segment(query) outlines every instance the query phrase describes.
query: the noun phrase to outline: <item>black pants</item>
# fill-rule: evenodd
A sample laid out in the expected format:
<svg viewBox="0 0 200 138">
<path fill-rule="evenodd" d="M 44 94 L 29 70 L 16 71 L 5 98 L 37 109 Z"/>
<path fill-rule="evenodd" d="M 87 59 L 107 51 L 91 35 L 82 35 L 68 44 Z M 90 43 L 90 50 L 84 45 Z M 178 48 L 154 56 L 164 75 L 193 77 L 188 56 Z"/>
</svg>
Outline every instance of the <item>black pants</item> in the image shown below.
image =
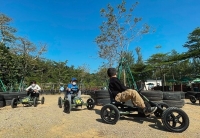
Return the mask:
<svg viewBox="0 0 200 138">
<path fill-rule="evenodd" d="M 28 91 L 27 93 L 28 97 L 31 93 L 31 97 L 39 97 L 39 93 L 35 93 L 31 91 Z"/>
</svg>

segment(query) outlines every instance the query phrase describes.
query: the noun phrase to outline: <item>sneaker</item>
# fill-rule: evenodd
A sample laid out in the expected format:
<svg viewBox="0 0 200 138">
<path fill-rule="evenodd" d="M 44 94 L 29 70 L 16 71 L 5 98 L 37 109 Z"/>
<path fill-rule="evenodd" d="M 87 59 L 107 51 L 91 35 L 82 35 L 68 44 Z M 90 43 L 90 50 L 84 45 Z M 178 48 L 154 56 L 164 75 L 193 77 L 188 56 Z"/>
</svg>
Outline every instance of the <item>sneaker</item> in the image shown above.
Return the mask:
<svg viewBox="0 0 200 138">
<path fill-rule="evenodd" d="M 144 108 L 144 110 L 143 111 L 145 115 L 149 115 L 153 113 L 157 110 L 157 107 L 153 107 L 147 108 L 148 107 Z"/>
</svg>

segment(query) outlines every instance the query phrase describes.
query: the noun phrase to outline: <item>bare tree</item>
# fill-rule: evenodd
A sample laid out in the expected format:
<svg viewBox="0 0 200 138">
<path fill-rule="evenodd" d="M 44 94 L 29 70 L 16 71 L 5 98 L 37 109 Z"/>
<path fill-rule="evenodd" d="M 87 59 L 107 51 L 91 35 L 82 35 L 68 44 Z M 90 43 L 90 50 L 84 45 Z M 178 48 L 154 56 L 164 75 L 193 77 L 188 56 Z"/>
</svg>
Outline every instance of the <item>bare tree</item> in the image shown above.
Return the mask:
<svg viewBox="0 0 200 138">
<path fill-rule="evenodd" d="M 5 44 L 7 42 L 13 42 L 15 39 L 14 33 L 16 32 L 16 29 L 10 26 L 9 24 L 12 20 L 12 19 L 3 14 L 0 13 L 0 42 Z"/>
<path fill-rule="evenodd" d="M 131 42 L 137 38 L 140 38 L 143 34 L 147 34 L 150 30 L 150 26 L 144 23 L 140 24 L 142 20 L 142 18 L 133 16 L 133 12 L 138 4 L 138 2 L 132 5 L 130 9 L 127 9 L 125 0 L 123 0 L 122 3 L 117 6 L 115 10 L 110 4 L 108 4 L 106 9 L 101 9 L 100 13 L 103 18 L 106 18 L 106 21 L 103 21 L 101 26 L 100 27 L 100 31 L 101 31 L 100 35 L 95 38 L 95 42 L 96 42 L 99 48 L 99 57 L 105 59 L 109 62 L 109 66 L 111 66 L 115 64 L 120 58 L 124 57 L 125 53 L 128 51 L 129 45 Z"/>
<path fill-rule="evenodd" d="M 31 42 L 26 38 L 19 37 L 17 40 L 18 40 L 15 45 L 13 45 L 12 49 L 11 49 L 13 53 L 14 53 L 20 57 L 19 60 L 19 67 L 20 65 L 22 70 L 21 70 L 23 75 L 21 76 L 24 78 L 26 77 L 28 73 L 34 71 L 37 64 L 37 59 L 39 59 L 42 54 L 46 51 L 46 44 L 43 44 L 41 43 L 37 46 Z"/>
</svg>

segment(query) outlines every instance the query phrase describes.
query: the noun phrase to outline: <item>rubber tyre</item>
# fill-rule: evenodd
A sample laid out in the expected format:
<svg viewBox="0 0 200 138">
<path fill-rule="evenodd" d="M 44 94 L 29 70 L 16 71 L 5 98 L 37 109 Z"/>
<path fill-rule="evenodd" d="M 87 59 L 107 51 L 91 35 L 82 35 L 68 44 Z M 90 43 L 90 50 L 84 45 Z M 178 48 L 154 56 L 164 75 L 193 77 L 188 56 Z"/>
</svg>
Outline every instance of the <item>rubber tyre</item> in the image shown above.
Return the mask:
<svg viewBox="0 0 200 138">
<path fill-rule="evenodd" d="M 90 110 L 94 109 L 95 105 L 95 103 L 94 99 L 90 98 L 87 100 L 87 109 Z"/>
<path fill-rule="evenodd" d="M 41 104 L 44 104 L 45 100 L 45 98 L 43 96 L 41 99 Z"/>
<path fill-rule="evenodd" d="M 190 101 L 193 103 L 196 103 L 197 99 L 195 98 L 196 97 L 191 95 L 190 97 Z"/>
<path fill-rule="evenodd" d="M 181 100 L 181 96 L 180 92 L 163 92 L 163 100 Z"/>
<path fill-rule="evenodd" d="M 11 102 L 11 106 L 12 108 L 16 108 L 17 106 L 17 99 L 15 98 L 13 98 Z"/>
<path fill-rule="evenodd" d="M 36 96 L 33 100 L 33 106 L 36 107 L 37 107 L 37 98 Z"/>
<path fill-rule="evenodd" d="M 160 103 L 157 103 L 159 107 L 163 109 L 164 110 L 165 110 L 170 107 L 169 106 L 169 105 L 163 102 L 158 102 Z M 158 112 L 160 111 L 155 111 L 154 114 L 156 117 L 162 117 L 162 113 Z"/>
<path fill-rule="evenodd" d="M 62 108 L 62 98 L 60 96 L 58 99 L 58 104 L 59 108 Z"/>
<path fill-rule="evenodd" d="M 104 105 L 101 109 L 101 113 L 100 111 L 101 118 L 103 121 L 104 122 L 110 124 L 116 124 L 116 123 L 119 119 L 120 118 L 120 114 L 119 111 L 117 107 L 111 104 L 108 104 Z"/>
<path fill-rule="evenodd" d="M 181 96 L 181 99 L 185 99 L 186 92 L 180 92 Z"/>
<path fill-rule="evenodd" d="M 0 107 L 4 107 L 4 101 L 0 101 Z"/>
<path fill-rule="evenodd" d="M 163 99 L 163 95 L 162 91 L 142 91 L 141 94 L 143 95 L 151 101 L 159 101 Z"/>
<path fill-rule="evenodd" d="M 178 101 L 174 100 L 164 100 L 162 101 L 170 106 L 168 107 L 176 107 L 181 108 L 185 105 L 185 101 L 186 100 L 182 99 Z"/>
<path fill-rule="evenodd" d="M 189 118 L 187 114 L 182 110 L 178 108 L 172 107 L 167 108 L 164 112 L 163 111 L 162 117 L 161 119 L 163 124 L 168 131 L 173 132 L 178 132 L 180 133 L 186 130 L 189 126 Z M 180 124 L 178 127 L 177 124 L 178 124 L 180 123 Z M 178 114 L 177 116 L 175 115 Z M 169 124 L 172 123 L 174 124 Z M 174 114 L 175 113 L 177 114 Z M 181 119 L 183 120 L 180 120 Z"/>
<path fill-rule="evenodd" d="M 71 102 L 70 101 L 66 99 L 64 102 L 64 112 L 69 114 L 71 110 Z"/>
<path fill-rule="evenodd" d="M 62 97 L 58 97 L 58 106 L 60 104 L 59 99 Z"/>
<path fill-rule="evenodd" d="M 0 95 L 0 101 L 3 101 L 4 99 L 4 97 L 1 93 Z"/>
<path fill-rule="evenodd" d="M 101 106 L 103 106 L 110 103 L 110 98 L 106 98 L 104 99 L 96 99 L 96 105 Z"/>
<path fill-rule="evenodd" d="M 109 92 L 106 90 L 103 90 L 99 91 L 95 91 L 95 97 L 100 99 L 103 98 L 110 98 Z"/>
<path fill-rule="evenodd" d="M 11 101 L 13 100 L 5 100 L 6 106 L 10 106 L 11 105 Z"/>
<path fill-rule="evenodd" d="M 16 93 L 10 93 L 8 94 L 3 94 L 5 100 L 10 100 L 10 101 L 14 98 L 18 98 L 18 94 Z"/>
<path fill-rule="evenodd" d="M 146 96 L 148 100 L 153 101 L 161 101 L 162 99 L 162 97 L 148 97 Z"/>
<path fill-rule="evenodd" d="M 186 95 L 185 97 L 186 93 L 187 92 L 178 91 L 174 91 L 176 92 L 170 92 L 171 93 L 180 93 L 181 97 L 181 99 L 185 99 Z M 164 99 L 164 94 L 163 97 Z M 167 99 L 166 98 L 166 100 L 167 100 Z M 169 93 L 169 92 L 168 92 L 168 93 Z"/>
</svg>

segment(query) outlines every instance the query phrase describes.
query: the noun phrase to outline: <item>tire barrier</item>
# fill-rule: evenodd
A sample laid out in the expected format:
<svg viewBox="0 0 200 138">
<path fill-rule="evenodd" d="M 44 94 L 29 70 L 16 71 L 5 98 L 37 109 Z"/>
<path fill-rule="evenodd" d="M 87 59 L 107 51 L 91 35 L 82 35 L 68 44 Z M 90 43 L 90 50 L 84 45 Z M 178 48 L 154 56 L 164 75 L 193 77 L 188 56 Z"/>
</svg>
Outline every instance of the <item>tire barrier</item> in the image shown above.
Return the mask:
<svg viewBox="0 0 200 138">
<path fill-rule="evenodd" d="M 141 93 L 147 97 L 150 101 L 157 103 L 161 103 L 163 102 L 167 104 L 171 107 L 175 107 L 182 108 L 185 104 L 185 100 L 184 102 L 185 96 L 185 92 L 170 92 L 154 91 L 142 91 Z"/>
<path fill-rule="evenodd" d="M 185 104 L 185 99 L 184 101 L 185 97 L 185 93 L 183 92 L 163 92 L 163 102 L 167 103 L 170 107 L 175 107 L 182 108 Z"/>
<path fill-rule="evenodd" d="M 165 103 L 169 105 L 171 107 L 175 107 L 182 108 L 185 104 L 185 100 L 184 102 L 185 96 L 185 92 L 171 92 L 153 91 L 141 91 L 141 93 L 151 101 L 157 103 Z M 90 96 L 95 100 L 95 104 L 98 105 L 102 105 L 100 106 L 110 103 L 110 99 L 109 92 L 106 90 L 100 90 L 96 91 L 90 92 Z M 130 99 L 129 101 L 125 102 L 125 104 L 131 106 L 133 105 Z"/>
<path fill-rule="evenodd" d="M 3 107 L 4 105 L 4 99 L 2 94 L 0 94 L 0 107 Z"/>
<path fill-rule="evenodd" d="M 2 101 L 0 101 L 0 107 L 4 107 L 4 102 Z"/>
<path fill-rule="evenodd" d="M 163 99 L 163 95 L 162 91 L 141 91 L 141 93 L 151 101 L 161 101 Z"/>
<path fill-rule="evenodd" d="M 181 108 L 185 105 L 185 101 L 186 100 L 182 99 L 178 101 L 176 100 L 163 100 L 163 102 L 168 104 L 170 108 L 171 107 L 176 107 Z"/>
<path fill-rule="evenodd" d="M 98 90 L 96 91 L 90 92 L 90 96 L 94 99 L 96 105 L 98 105 L 102 106 L 106 104 L 110 103 L 110 98 L 108 90 Z"/>
<path fill-rule="evenodd" d="M 96 99 L 95 103 L 96 101 L 96 105 L 102 106 L 106 104 L 110 103 L 110 98 L 106 98 L 102 99 Z"/>
<path fill-rule="evenodd" d="M 181 99 L 185 99 L 186 98 L 185 94 L 186 96 L 186 92 L 180 92 L 181 96 Z"/>
<path fill-rule="evenodd" d="M 23 97 L 27 96 L 27 93 L 25 92 L 17 93 L 19 92 L 8 92 L 4 93 L 4 92 L 0 94 L 0 100 L 1 104 L 0 102 L 0 107 L 9 106 L 11 105 L 11 102 L 13 98 Z"/>
<path fill-rule="evenodd" d="M 181 100 L 181 96 L 180 92 L 163 92 L 163 100 L 179 100 L 177 101 Z"/>
</svg>

